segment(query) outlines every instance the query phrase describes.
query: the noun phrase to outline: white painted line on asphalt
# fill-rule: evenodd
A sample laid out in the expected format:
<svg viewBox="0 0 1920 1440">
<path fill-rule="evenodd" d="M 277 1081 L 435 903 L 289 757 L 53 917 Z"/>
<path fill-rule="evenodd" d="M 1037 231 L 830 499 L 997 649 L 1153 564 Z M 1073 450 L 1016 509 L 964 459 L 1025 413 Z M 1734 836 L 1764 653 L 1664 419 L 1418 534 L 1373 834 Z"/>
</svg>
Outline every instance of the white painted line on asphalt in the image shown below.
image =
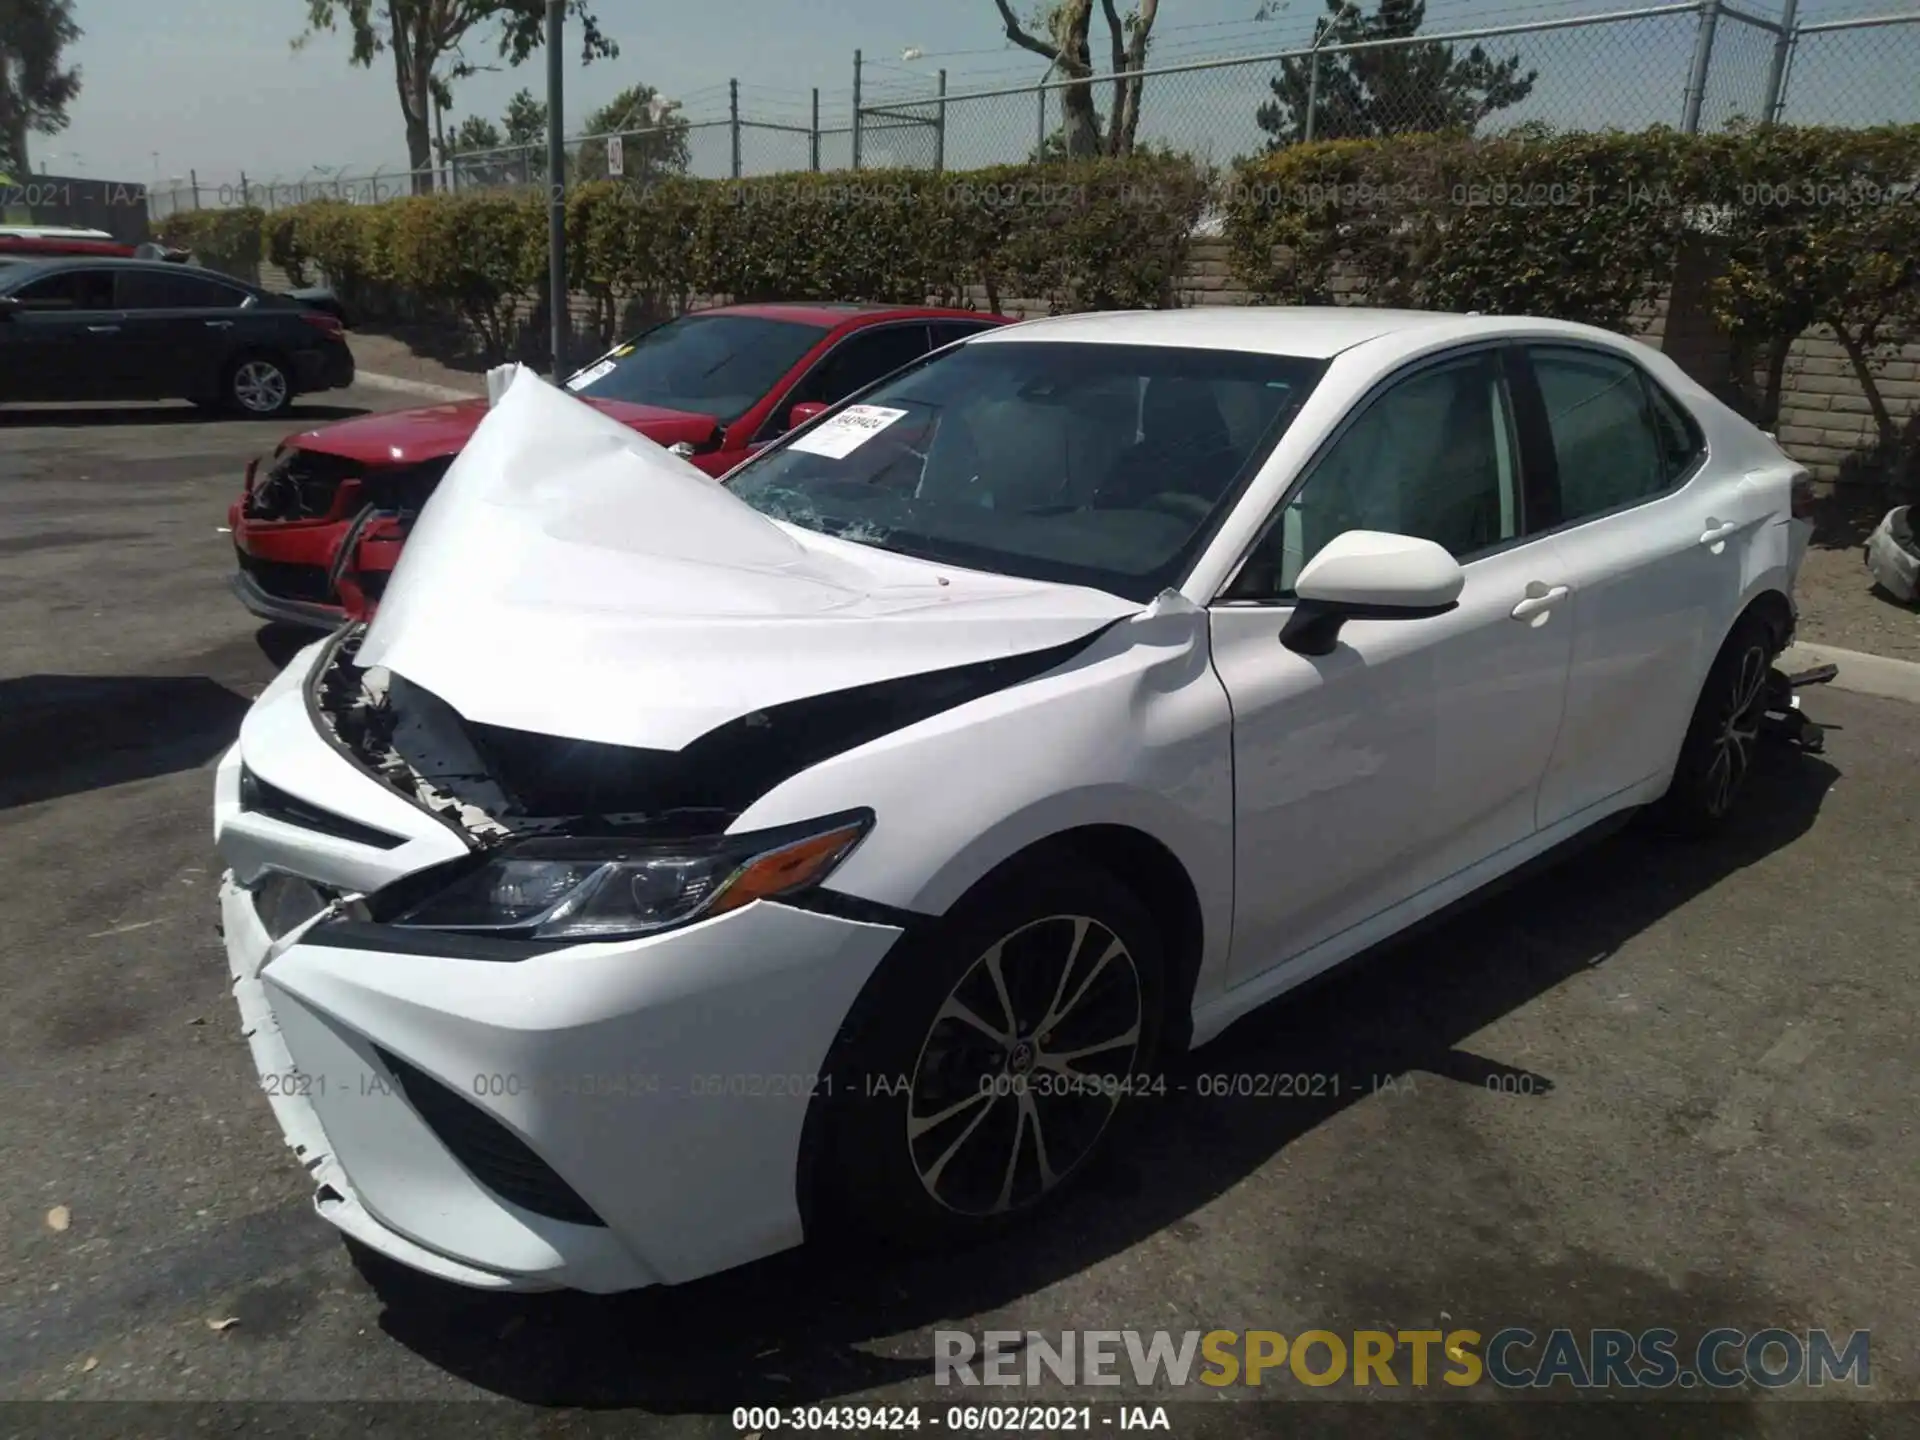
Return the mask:
<svg viewBox="0 0 1920 1440">
<path fill-rule="evenodd" d="M 1802 643 L 1791 646 L 1780 659 L 1779 667 L 1790 674 L 1830 662 L 1838 667 L 1838 674 L 1832 683 L 1835 688 L 1920 704 L 1920 664 L 1817 644 Z"/>
<path fill-rule="evenodd" d="M 480 398 L 484 395 L 484 379 L 477 380 L 475 389 L 461 389 L 400 377 L 361 370 L 356 373 L 355 383 L 367 387 L 417 395 L 432 399 L 452 401 Z"/>
</svg>

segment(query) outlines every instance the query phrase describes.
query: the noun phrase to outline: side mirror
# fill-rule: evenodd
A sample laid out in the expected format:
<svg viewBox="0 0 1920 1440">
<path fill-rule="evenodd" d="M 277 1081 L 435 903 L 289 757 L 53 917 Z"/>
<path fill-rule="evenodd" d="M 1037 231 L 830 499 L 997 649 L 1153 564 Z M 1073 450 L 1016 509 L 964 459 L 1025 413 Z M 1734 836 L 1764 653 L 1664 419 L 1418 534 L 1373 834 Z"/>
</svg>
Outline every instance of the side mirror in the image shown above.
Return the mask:
<svg viewBox="0 0 1920 1440">
<path fill-rule="evenodd" d="M 1295 585 L 1296 607 L 1279 639 L 1299 654 L 1319 656 L 1334 652 L 1340 629 L 1349 618 L 1412 619 L 1441 615 L 1455 608 L 1466 579 L 1460 566 L 1444 548 L 1429 540 L 1383 532 L 1349 531 L 1334 538 L 1304 567 Z"/>
<path fill-rule="evenodd" d="M 823 413 L 830 407 L 826 404 L 817 402 L 804 402 L 794 405 L 789 414 L 789 429 L 796 429 Z"/>
</svg>

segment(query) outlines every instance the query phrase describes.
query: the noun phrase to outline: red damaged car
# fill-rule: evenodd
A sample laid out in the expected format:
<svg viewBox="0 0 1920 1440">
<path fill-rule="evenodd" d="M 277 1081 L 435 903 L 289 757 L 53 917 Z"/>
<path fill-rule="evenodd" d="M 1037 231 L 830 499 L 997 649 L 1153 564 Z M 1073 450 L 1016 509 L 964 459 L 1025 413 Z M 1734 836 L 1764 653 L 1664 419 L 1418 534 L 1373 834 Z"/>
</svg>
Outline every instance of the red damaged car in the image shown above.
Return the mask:
<svg viewBox="0 0 1920 1440">
<path fill-rule="evenodd" d="M 717 478 L 792 425 L 928 353 L 1007 319 L 960 310 L 827 304 L 735 305 L 683 315 L 622 344 L 565 381 L 570 391 Z M 245 492 L 229 513 L 240 566 L 233 585 L 246 608 L 266 620 L 325 628 L 372 613 L 414 518 L 487 411 L 486 401 L 478 399 L 399 412 L 372 414 L 294 435 L 248 470 Z"/>
</svg>

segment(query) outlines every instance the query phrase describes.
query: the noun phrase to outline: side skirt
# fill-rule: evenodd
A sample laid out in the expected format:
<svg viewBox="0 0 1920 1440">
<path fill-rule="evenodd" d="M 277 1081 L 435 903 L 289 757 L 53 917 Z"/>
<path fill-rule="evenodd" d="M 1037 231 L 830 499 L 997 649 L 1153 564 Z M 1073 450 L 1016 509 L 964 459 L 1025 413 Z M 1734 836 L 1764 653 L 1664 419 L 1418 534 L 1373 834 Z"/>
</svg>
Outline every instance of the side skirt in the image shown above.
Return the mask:
<svg viewBox="0 0 1920 1440">
<path fill-rule="evenodd" d="M 1657 799 L 1666 790 L 1669 777 L 1662 775 L 1605 799 L 1522 842 L 1517 843 L 1228 990 L 1194 1012 L 1192 1049 L 1210 1042 L 1240 1017 L 1320 976 L 1354 956 L 1388 942 L 1404 943 L 1541 871 L 1555 865 L 1625 825 L 1640 807 Z"/>
</svg>

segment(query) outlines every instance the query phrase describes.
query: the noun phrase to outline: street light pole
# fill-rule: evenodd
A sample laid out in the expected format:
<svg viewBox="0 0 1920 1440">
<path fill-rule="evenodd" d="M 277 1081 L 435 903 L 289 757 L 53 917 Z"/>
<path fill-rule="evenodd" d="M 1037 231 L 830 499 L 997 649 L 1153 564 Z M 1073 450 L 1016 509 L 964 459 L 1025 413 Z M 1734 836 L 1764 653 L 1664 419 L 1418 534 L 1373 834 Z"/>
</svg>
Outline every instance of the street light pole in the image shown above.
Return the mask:
<svg viewBox="0 0 1920 1440">
<path fill-rule="evenodd" d="M 564 378 L 570 327 L 568 304 L 566 251 L 565 162 L 563 100 L 564 84 L 563 27 L 565 0 L 547 0 L 549 237 L 551 341 L 553 376 L 556 383 Z"/>
</svg>

